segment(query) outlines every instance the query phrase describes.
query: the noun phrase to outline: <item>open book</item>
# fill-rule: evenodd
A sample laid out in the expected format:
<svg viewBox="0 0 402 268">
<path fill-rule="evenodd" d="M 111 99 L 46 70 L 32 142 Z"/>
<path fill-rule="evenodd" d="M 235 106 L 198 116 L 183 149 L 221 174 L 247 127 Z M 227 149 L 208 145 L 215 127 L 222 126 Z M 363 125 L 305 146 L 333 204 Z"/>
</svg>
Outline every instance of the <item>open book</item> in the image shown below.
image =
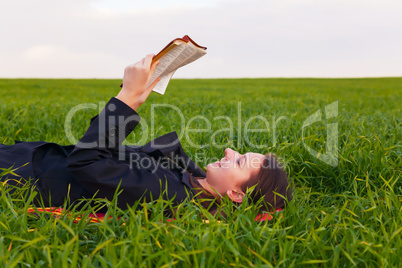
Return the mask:
<svg viewBox="0 0 402 268">
<path fill-rule="evenodd" d="M 155 92 L 163 95 L 171 78 L 177 69 L 194 61 L 198 59 L 206 54 L 206 47 L 200 46 L 196 43 L 187 35 L 182 38 L 177 38 L 172 41 L 156 55 L 154 57 L 152 62 L 159 60 L 159 63 L 154 73 L 150 83 L 154 82 L 160 76 L 160 81 L 156 85 L 153 90 Z"/>
<path fill-rule="evenodd" d="M 155 87 L 153 91 L 160 94 L 164 94 L 168 84 L 175 71 L 179 68 L 192 62 L 198 59 L 206 54 L 206 47 L 200 46 L 196 43 L 187 35 L 182 38 L 177 38 L 172 41 L 164 48 L 153 58 L 153 62 L 159 60 L 160 62 L 157 67 L 154 73 L 152 78 L 151 83 L 158 77 L 160 77 L 160 80 Z"/>
</svg>

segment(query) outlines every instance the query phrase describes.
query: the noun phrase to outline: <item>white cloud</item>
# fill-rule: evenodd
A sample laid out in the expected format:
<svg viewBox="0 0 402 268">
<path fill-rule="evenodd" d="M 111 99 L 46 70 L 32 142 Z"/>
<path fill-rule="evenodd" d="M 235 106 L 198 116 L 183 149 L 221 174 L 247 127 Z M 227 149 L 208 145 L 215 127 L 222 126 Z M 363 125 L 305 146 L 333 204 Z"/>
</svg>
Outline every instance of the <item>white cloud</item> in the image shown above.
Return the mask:
<svg viewBox="0 0 402 268">
<path fill-rule="evenodd" d="M 40 45 L 29 48 L 22 53 L 20 60 L 28 63 L 23 67 L 29 70 L 30 77 L 77 77 L 81 78 L 85 77 L 90 78 L 95 78 L 104 77 L 102 78 L 120 77 L 125 64 L 125 60 L 114 55 L 109 55 L 104 53 L 94 52 L 87 52 L 83 53 L 78 51 L 72 51 L 65 47 L 50 45 Z M 118 65 L 121 68 L 110 68 Z M 63 75 L 63 72 L 67 72 L 69 75 Z"/>
<path fill-rule="evenodd" d="M 125 65 L 137 60 L 149 52 L 157 53 L 167 42 L 176 37 L 188 34 L 199 43 L 208 47 L 208 53 L 205 57 L 178 71 L 174 77 L 245 77 L 324 76 L 328 77 L 373 76 L 402 76 L 400 47 L 402 47 L 402 36 L 398 33 L 402 27 L 402 2 L 394 0 L 357 0 L 353 1 L 339 0 L 322 1 L 316 0 L 266 0 L 210 1 L 203 5 L 197 5 L 198 1 L 185 2 L 177 0 L 170 5 L 156 1 L 146 6 L 136 1 L 112 1 L 93 0 L 61 2 L 48 0 L 0 2 L 0 29 L 3 37 L 0 43 L 0 77 L 112 77 L 119 78 Z"/>
<path fill-rule="evenodd" d="M 62 49 L 55 47 L 43 45 L 39 46 L 35 46 L 28 49 L 22 54 L 23 58 L 25 58 L 28 60 L 42 60 L 40 59 L 46 60 L 53 59 L 56 55 L 56 57 L 61 55 L 61 53 L 64 53 L 69 52 Z"/>
<path fill-rule="evenodd" d="M 164 9 L 178 8 L 186 7 L 184 8 L 193 7 L 211 7 L 215 6 L 220 1 L 209 0 L 205 0 L 201 1 L 197 0 L 168 0 L 170 1 L 162 0 L 151 0 L 146 1 L 138 0 L 119 0 L 117 1 L 103 0 L 92 1 L 92 6 L 98 9 L 118 11 L 121 12 L 129 10 L 141 10 L 141 11 L 153 9 Z"/>
</svg>

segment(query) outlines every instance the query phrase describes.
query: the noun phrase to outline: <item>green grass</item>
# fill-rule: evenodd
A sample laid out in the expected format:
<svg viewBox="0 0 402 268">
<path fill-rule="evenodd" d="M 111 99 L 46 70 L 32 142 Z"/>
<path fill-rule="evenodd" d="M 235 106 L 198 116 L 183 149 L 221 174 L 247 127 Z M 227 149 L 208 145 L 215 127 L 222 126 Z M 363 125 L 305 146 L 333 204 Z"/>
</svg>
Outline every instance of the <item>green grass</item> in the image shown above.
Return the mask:
<svg viewBox="0 0 402 268">
<path fill-rule="evenodd" d="M 176 266 L 180 267 L 255 266 L 393 267 L 399 266 L 402 260 L 402 226 L 401 139 L 402 78 L 375 78 L 369 79 L 230 79 L 208 80 L 172 80 L 165 96 L 151 94 L 148 100 L 138 111 L 144 123 L 129 136 L 127 144 L 142 144 L 158 136 L 174 130 L 183 135 L 181 141 L 186 152 L 203 168 L 209 160 L 222 157 L 224 148 L 230 147 L 242 153 L 252 151 L 262 153 L 273 152 L 281 158 L 295 190 L 294 199 L 288 208 L 268 222 L 258 223 L 253 220 L 255 211 L 245 203 L 220 222 L 213 218 L 194 201 L 178 208 L 179 218 L 168 223 L 160 212 L 168 203 L 160 200 L 135 213 L 135 208 L 124 211 L 119 210 L 113 201 L 100 201 L 100 205 L 108 206 L 111 219 L 103 223 L 89 223 L 84 221 L 93 209 L 87 208 L 57 219 L 43 213 L 38 218 L 25 212 L 30 204 L 24 189 L 11 195 L 1 188 L 0 203 L 0 267 L 28 266 L 75 267 L 107 266 L 120 267 Z M 0 143 L 13 144 L 15 140 L 33 141 L 38 140 L 69 144 L 64 128 L 66 115 L 75 106 L 84 102 L 102 106 L 119 91 L 120 80 L 16 80 L 0 79 Z M 336 168 L 323 163 L 306 150 L 305 145 L 325 154 L 326 127 L 327 123 L 338 123 L 339 161 Z M 303 122 L 313 113 L 338 100 L 338 116 L 315 123 L 307 127 L 302 137 Z M 78 139 L 89 126 L 89 119 L 98 113 L 96 109 L 85 109 L 77 112 L 72 119 L 72 135 Z M 249 122 L 249 128 L 259 128 L 265 131 L 239 135 L 239 126 L 244 130 L 247 119 L 259 115 L 267 119 L 269 125 L 258 119 Z M 175 109 L 167 107 L 155 108 L 154 104 L 171 104 L 183 112 L 184 123 Z M 210 131 L 190 131 L 209 128 L 206 121 L 199 118 L 191 119 L 200 114 L 210 121 Z M 84 220 L 77 224 L 73 223 L 73 216 L 83 215 Z M 151 132 L 152 106 L 154 110 L 154 128 Z M 200 214 L 209 219 L 211 223 L 204 223 Z M 232 205 L 228 203 L 223 209 L 230 211 Z M 281 118 L 274 129 L 273 122 Z M 194 144 L 210 146 L 198 148 Z M 228 116 L 226 120 L 216 116 Z M 241 122 L 238 111 L 240 105 Z"/>
</svg>

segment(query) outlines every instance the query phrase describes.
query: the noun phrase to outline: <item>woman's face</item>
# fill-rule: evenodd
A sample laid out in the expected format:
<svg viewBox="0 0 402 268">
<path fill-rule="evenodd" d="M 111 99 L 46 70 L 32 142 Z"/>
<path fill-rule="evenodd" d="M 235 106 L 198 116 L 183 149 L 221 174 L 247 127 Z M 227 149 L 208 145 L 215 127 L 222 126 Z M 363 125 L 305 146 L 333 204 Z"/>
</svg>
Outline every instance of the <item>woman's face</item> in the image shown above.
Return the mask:
<svg viewBox="0 0 402 268">
<path fill-rule="evenodd" d="M 221 160 L 207 165 L 206 182 L 208 186 L 214 189 L 223 196 L 226 194 L 244 194 L 240 187 L 252 177 L 256 176 L 260 169 L 265 156 L 262 154 L 249 152 L 242 155 L 235 151 L 229 148 L 225 149 L 225 155 Z"/>
</svg>

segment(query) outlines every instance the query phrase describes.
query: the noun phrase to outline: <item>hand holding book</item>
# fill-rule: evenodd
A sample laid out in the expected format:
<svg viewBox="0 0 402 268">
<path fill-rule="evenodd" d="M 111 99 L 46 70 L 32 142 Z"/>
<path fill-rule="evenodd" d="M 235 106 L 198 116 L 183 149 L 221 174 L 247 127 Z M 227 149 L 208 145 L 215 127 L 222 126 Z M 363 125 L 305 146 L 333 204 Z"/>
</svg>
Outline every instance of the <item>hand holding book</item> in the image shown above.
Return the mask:
<svg viewBox="0 0 402 268">
<path fill-rule="evenodd" d="M 190 63 L 198 59 L 206 54 L 206 47 L 200 46 L 196 43 L 187 35 L 182 38 L 177 38 L 172 41 L 156 55 L 154 57 L 152 61 L 153 63 L 159 60 L 159 64 L 156 68 L 151 80 L 150 83 L 151 85 L 159 76 L 160 80 L 153 89 L 154 93 L 155 92 L 163 95 L 171 78 L 177 69 Z"/>
<path fill-rule="evenodd" d="M 159 82 L 160 78 L 158 78 L 151 83 L 151 79 L 160 61 L 151 62 L 154 56 L 153 54 L 149 54 L 144 58 L 136 63 L 130 65 L 125 68 L 124 73 L 123 81 L 124 85 L 116 97 L 136 111 L 141 104 L 145 102 L 150 93 L 156 85 Z"/>
</svg>

